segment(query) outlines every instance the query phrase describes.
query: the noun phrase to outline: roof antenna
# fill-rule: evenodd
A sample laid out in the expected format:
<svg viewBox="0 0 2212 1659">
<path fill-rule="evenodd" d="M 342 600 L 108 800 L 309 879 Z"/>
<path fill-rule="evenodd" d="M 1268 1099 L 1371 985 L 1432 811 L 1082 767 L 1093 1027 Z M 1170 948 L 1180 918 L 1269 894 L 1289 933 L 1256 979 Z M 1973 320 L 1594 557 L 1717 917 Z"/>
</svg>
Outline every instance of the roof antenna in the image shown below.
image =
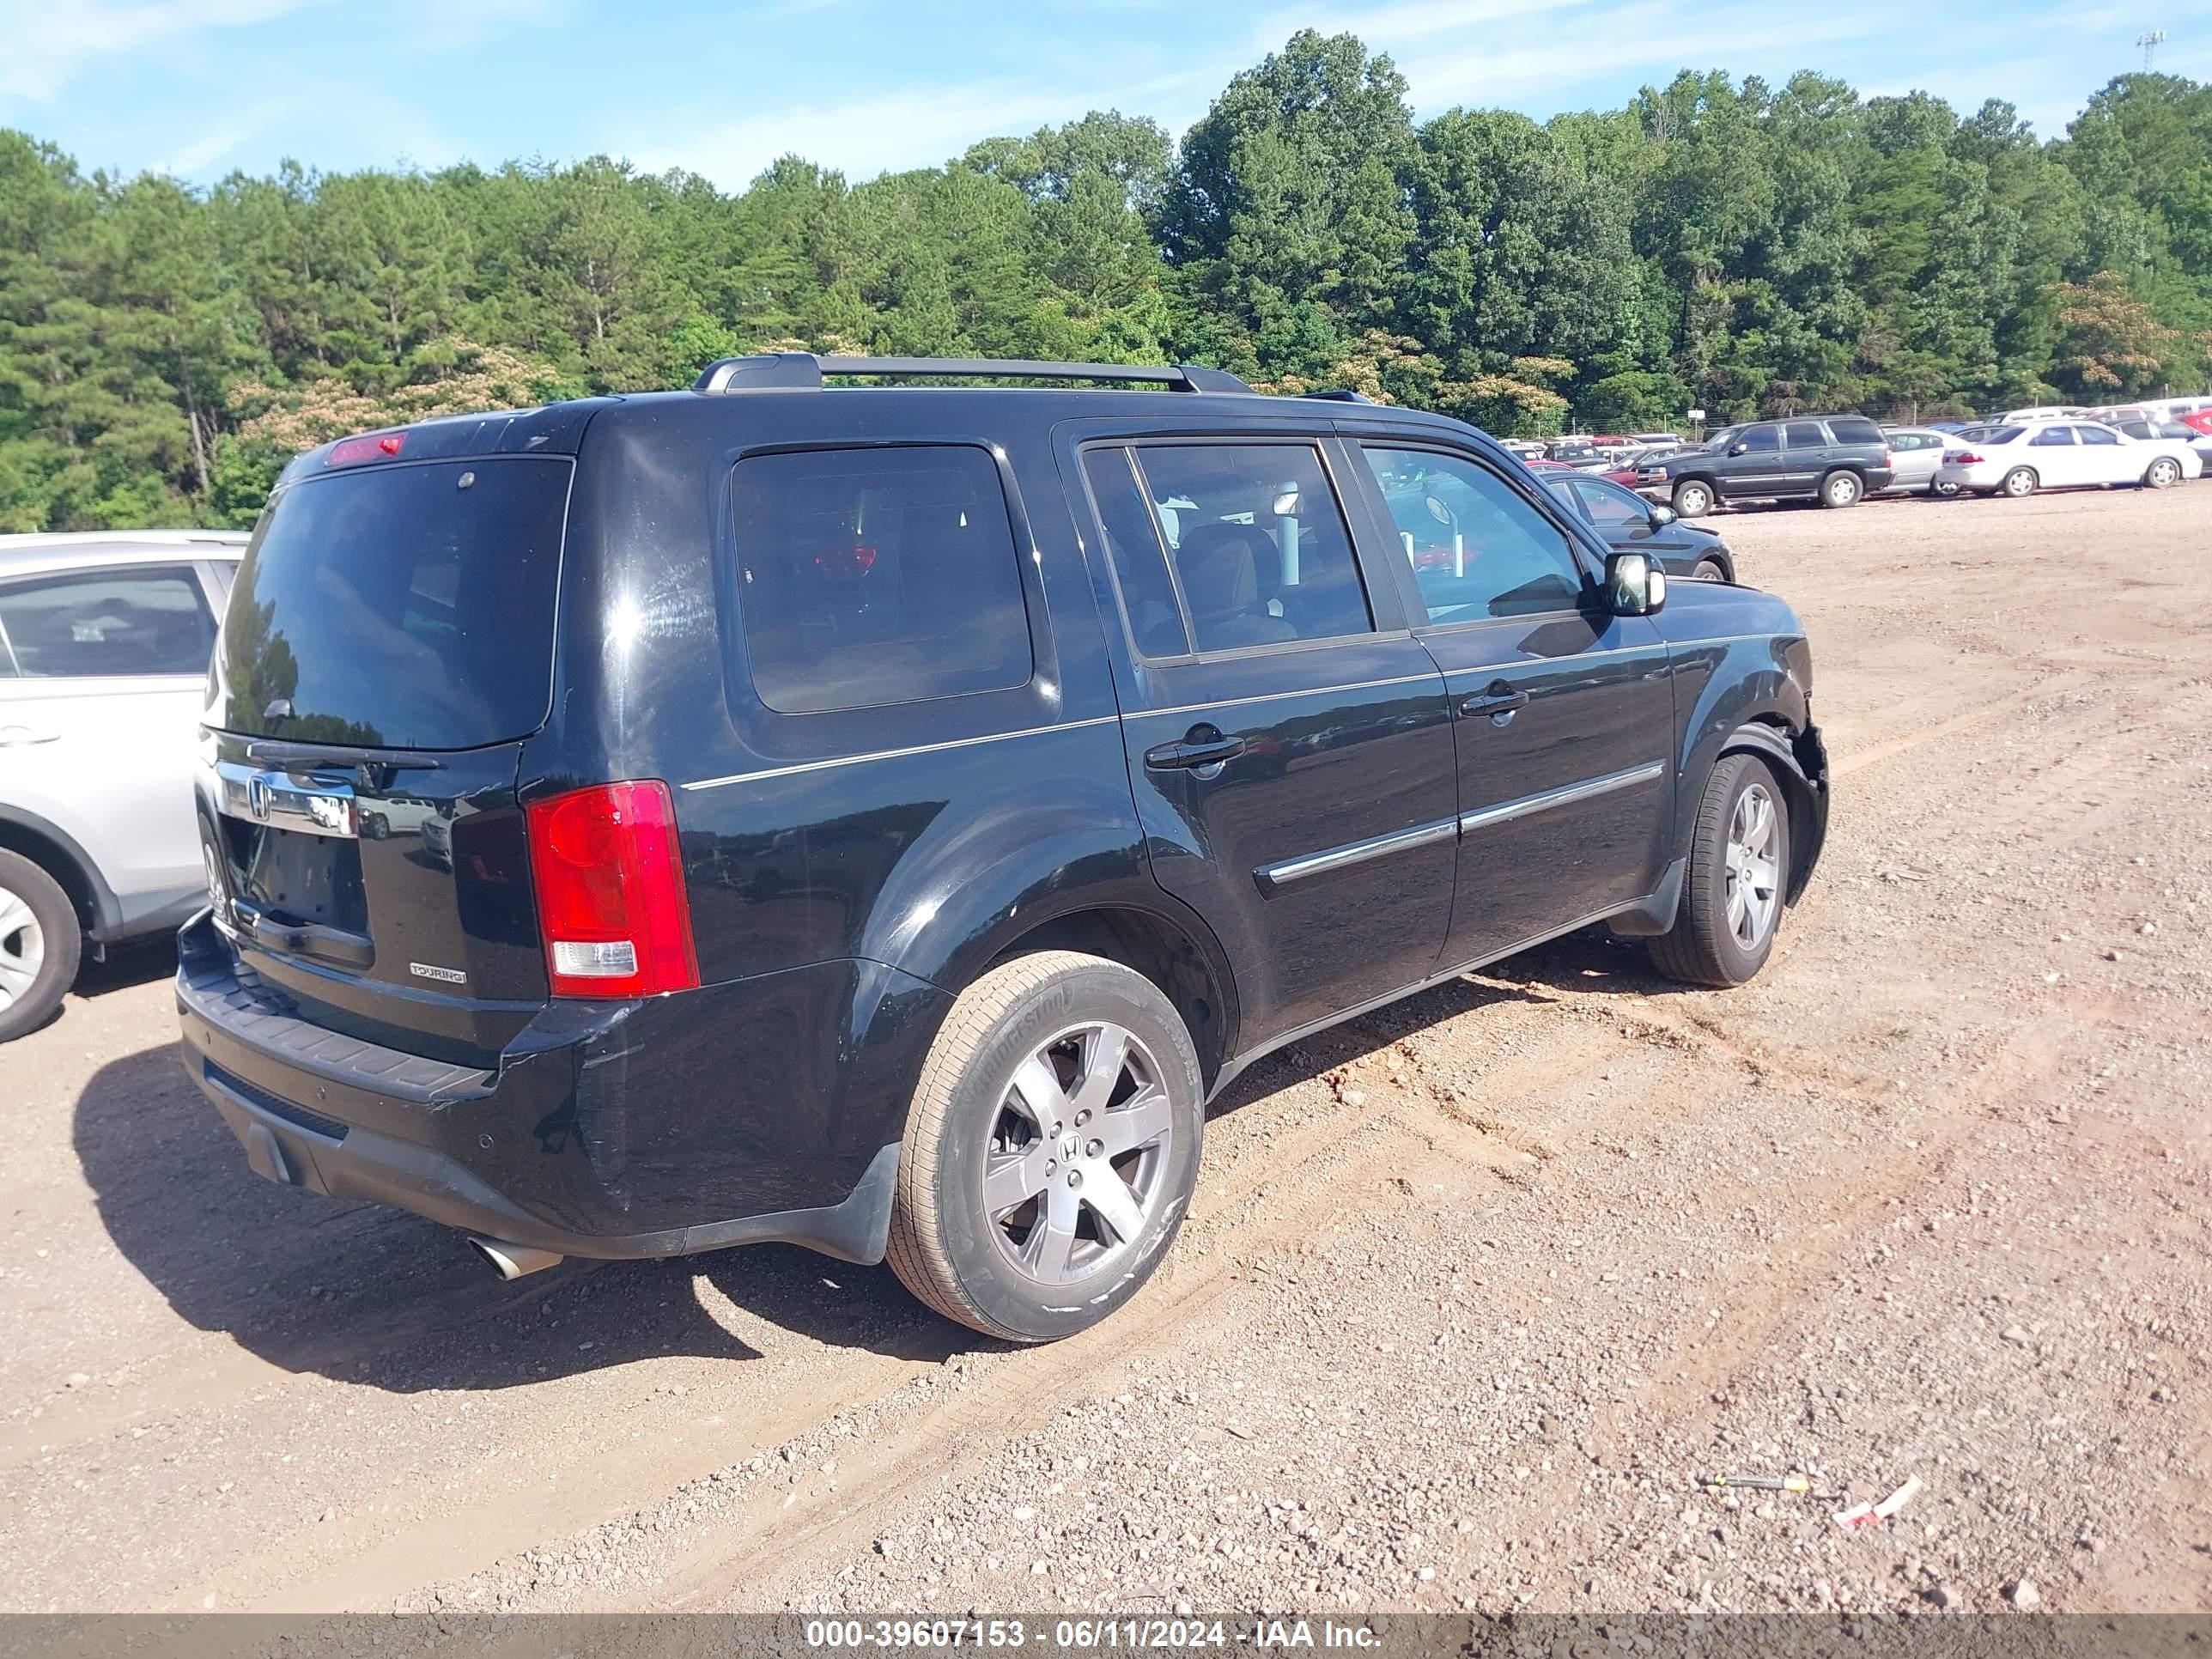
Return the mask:
<svg viewBox="0 0 2212 1659">
<path fill-rule="evenodd" d="M 2168 37 L 2163 30 L 2152 30 L 2139 35 L 2135 43 L 2143 52 L 2143 73 L 2148 76 L 2153 70 L 2155 52 L 2159 46 L 2166 42 Z"/>
</svg>

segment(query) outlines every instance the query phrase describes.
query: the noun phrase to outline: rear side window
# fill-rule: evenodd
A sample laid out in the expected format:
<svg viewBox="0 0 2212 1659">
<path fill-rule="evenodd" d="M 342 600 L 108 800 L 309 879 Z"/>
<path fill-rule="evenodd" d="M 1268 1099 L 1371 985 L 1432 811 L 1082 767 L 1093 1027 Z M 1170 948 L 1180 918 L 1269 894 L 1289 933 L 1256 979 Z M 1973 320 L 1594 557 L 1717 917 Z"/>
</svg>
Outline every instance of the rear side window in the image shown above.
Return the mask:
<svg viewBox="0 0 2212 1659">
<path fill-rule="evenodd" d="M 2050 426 L 2036 433 L 2031 441 L 2031 447 L 2075 447 L 2075 441 L 2072 428 L 2063 426 Z"/>
<path fill-rule="evenodd" d="M 1828 441 L 1826 432 L 1818 422 L 1792 422 L 1784 428 L 1784 444 L 1793 449 L 1813 449 L 1826 447 Z"/>
<path fill-rule="evenodd" d="M 33 579 L 0 586 L 0 631 L 6 647 L 0 649 L 0 674 L 8 673 L 10 655 L 17 675 L 40 678 L 204 675 L 215 645 L 216 627 L 196 575 L 186 568 L 126 567 Z"/>
<path fill-rule="evenodd" d="M 1370 631 L 1371 615 L 1343 516 L 1316 448 L 1303 443 L 1145 446 L 1133 453 L 1157 520 L 1168 542 L 1175 573 L 1200 653 L 1342 636 Z"/>
<path fill-rule="evenodd" d="M 2101 426 L 2085 426 L 2075 428 L 2078 441 L 2085 445 L 2117 445 L 2119 438 L 2110 429 Z"/>
<path fill-rule="evenodd" d="M 1850 445 L 1880 445 L 1884 441 L 1880 429 L 1872 421 L 1863 416 L 1832 417 L 1826 422 L 1836 443 Z"/>
<path fill-rule="evenodd" d="M 754 686 L 765 705 L 782 714 L 819 713 L 1012 689 L 1028 682 L 1034 665 L 1028 614 L 1009 513 L 995 461 L 981 447 L 916 445 L 764 454 L 739 461 L 733 474 L 739 609 Z"/>
<path fill-rule="evenodd" d="M 289 485 L 270 501 L 241 564 L 227 610 L 210 723 L 236 732 L 310 741 L 438 750 L 471 748 L 528 735 L 544 722 L 550 702 L 555 611 L 570 466 L 564 459 L 506 459 L 365 467 Z"/>
</svg>

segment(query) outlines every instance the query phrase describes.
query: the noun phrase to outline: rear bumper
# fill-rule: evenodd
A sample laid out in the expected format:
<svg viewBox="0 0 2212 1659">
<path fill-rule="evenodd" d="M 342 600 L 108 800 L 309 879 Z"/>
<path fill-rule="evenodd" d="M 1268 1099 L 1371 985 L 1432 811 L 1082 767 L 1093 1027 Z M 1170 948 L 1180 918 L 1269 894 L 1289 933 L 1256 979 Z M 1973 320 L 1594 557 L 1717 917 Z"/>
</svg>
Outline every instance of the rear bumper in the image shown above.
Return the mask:
<svg viewBox="0 0 2212 1659">
<path fill-rule="evenodd" d="M 696 1052 L 773 1006 L 805 986 L 714 988 L 647 1004 L 554 1002 L 488 1071 L 409 1054 L 313 1024 L 257 979 L 203 913 L 181 931 L 176 991 L 187 1069 L 243 1146 L 249 1167 L 266 1178 L 333 1197 L 387 1203 L 449 1226 L 562 1255 L 609 1259 L 666 1257 L 750 1243 L 792 1242 L 852 1262 L 882 1260 L 896 1166 L 897 1125 L 855 1101 L 823 1113 L 793 1109 L 796 1053 L 750 1054 L 782 1113 L 747 1113 L 751 1090 L 728 1058 Z M 908 1024 L 922 999 L 895 982 L 880 1000 Z M 839 967 L 877 981 L 894 970 L 848 963 Z M 750 1006 L 718 1006 L 733 988 Z"/>
</svg>

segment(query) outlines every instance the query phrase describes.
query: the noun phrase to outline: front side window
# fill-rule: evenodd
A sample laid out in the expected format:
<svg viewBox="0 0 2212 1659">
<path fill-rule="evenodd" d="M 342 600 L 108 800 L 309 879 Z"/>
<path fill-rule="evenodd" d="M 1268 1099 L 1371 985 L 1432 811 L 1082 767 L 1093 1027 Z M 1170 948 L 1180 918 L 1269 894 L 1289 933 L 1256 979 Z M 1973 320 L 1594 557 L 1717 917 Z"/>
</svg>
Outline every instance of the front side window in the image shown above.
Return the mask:
<svg viewBox="0 0 2212 1659">
<path fill-rule="evenodd" d="M 1755 453 L 1778 452 L 1780 447 L 1779 434 L 1776 428 L 1770 426 L 1758 426 L 1745 429 L 1737 441 L 1746 452 Z"/>
<path fill-rule="evenodd" d="M 1170 556 L 1200 653 L 1358 635 L 1372 630 L 1372 617 L 1344 517 L 1316 447 L 1304 443 L 1225 443 L 1191 445 L 1145 445 L 1132 452 Z"/>
<path fill-rule="evenodd" d="M 0 629 L 7 644 L 0 651 L 0 672 L 12 656 L 16 674 L 43 678 L 205 675 L 216 637 L 214 621 L 196 575 L 186 568 L 126 567 L 30 579 L 0 586 Z"/>
<path fill-rule="evenodd" d="M 1649 509 L 1639 497 L 1603 479 L 1579 478 L 1572 483 L 1593 523 L 1603 529 L 1629 528 L 1650 523 Z"/>
<path fill-rule="evenodd" d="M 1474 460 L 1433 452 L 1365 446 L 1361 452 L 1375 474 L 1432 623 L 1444 623 L 1538 614 L 1574 608 L 1582 592 L 1582 575 L 1566 538 L 1552 522 L 1496 475 Z"/>
<path fill-rule="evenodd" d="M 994 459 L 981 447 L 921 445 L 797 452 L 750 457 L 736 465 L 733 484 L 739 609 L 754 685 L 767 707 L 786 714 L 818 713 L 1012 689 L 1028 682 L 1034 665 L 1028 612 L 1007 505 Z"/>
</svg>

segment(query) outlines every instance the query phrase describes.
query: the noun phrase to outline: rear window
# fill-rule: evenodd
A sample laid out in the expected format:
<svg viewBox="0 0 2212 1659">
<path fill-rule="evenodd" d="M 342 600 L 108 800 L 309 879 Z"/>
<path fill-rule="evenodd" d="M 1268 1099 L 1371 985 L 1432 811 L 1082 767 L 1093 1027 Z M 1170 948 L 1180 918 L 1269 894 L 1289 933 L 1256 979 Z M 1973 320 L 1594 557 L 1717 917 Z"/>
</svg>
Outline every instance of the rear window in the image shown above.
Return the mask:
<svg viewBox="0 0 2212 1659">
<path fill-rule="evenodd" d="M 1835 441 L 1840 444 L 1879 446 L 1884 442 L 1881 431 L 1872 421 L 1862 416 L 1831 417 L 1827 423 Z"/>
<path fill-rule="evenodd" d="M 817 713 L 1013 689 L 1029 681 L 1034 661 L 1027 610 L 1009 512 L 995 462 L 983 449 L 957 444 L 793 452 L 747 458 L 734 469 L 734 503 L 740 614 L 754 687 L 767 707 L 785 714 Z"/>
<path fill-rule="evenodd" d="M 232 592 L 217 659 L 210 722 L 230 731 L 309 741 L 437 750 L 470 748 L 527 735 L 544 722 L 550 702 L 555 610 L 570 465 L 563 459 L 513 459 L 374 467 L 298 482 L 273 498 L 246 551 Z"/>
</svg>

